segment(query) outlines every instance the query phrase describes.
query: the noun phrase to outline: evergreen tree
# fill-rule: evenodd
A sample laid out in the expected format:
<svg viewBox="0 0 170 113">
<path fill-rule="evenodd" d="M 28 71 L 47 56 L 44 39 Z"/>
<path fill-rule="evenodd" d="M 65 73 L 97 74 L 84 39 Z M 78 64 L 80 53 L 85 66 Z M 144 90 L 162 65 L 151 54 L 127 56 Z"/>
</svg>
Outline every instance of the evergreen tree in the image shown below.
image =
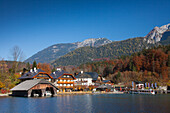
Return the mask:
<svg viewBox="0 0 170 113">
<path fill-rule="evenodd" d="M 53 67 L 52 72 L 55 72 L 56 71 L 55 67 Z"/>
<path fill-rule="evenodd" d="M 37 68 L 37 64 L 36 61 L 34 61 L 32 67 L 32 69 Z"/>
<path fill-rule="evenodd" d="M 132 61 L 130 61 L 129 66 L 130 71 L 134 70 L 133 69 L 133 65 Z"/>
<path fill-rule="evenodd" d="M 29 71 L 30 70 L 30 66 L 29 61 L 26 65 L 26 67 Z"/>
</svg>

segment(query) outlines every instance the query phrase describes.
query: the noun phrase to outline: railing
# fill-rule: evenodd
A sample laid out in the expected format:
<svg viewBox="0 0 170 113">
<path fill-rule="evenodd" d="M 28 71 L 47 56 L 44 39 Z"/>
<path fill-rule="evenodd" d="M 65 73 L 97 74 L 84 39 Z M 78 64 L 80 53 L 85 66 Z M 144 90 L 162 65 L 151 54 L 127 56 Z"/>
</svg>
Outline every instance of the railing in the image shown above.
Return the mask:
<svg viewBox="0 0 170 113">
<path fill-rule="evenodd" d="M 74 84 L 74 82 L 70 81 L 69 82 L 67 81 L 58 81 L 57 84 Z"/>
<path fill-rule="evenodd" d="M 75 86 L 56 86 L 60 89 L 61 88 L 73 88 Z"/>
</svg>

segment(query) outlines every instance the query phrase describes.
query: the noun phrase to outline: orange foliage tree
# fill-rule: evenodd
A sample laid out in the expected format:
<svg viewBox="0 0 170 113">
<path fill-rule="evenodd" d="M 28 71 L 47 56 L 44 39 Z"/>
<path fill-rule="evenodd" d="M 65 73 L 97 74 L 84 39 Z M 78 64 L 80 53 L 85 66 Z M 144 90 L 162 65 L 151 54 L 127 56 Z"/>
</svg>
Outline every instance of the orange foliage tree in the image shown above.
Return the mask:
<svg viewBox="0 0 170 113">
<path fill-rule="evenodd" d="M 48 73 L 49 75 L 51 73 L 51 69 L 49 64 L 45 63 L 38 63 L 37 68 L 42 70 Z"/>
<path fill-rule="evenodd" d="M 137 56 L 134 56 L 133 59 L 133 61 L 135 65 L 138 72 L 139 72 L 142 66 L 142 61 L 141 57 Z"/>
</svg>

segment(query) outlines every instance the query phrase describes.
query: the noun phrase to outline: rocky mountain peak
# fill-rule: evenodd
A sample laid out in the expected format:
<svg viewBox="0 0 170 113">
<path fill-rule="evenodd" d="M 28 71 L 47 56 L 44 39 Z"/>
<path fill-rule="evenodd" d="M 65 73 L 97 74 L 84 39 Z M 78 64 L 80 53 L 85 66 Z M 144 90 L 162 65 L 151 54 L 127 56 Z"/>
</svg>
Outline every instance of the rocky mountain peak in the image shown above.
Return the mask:
<svg viewBox="0 0 170 113">
<path fill-rule="evenodd" d="M 83 41 L 78 43 L 78 48 L 81 47 L 89 46 L 96 47 L 107 44 L 112 42 L 112 41 L 105 38 L 91 38 L 87 39 Z"/>
<path fill-rule="evenodd" d="M 25 61 L 25 62 L 29 62 L 31 63 L 35 60 L 38 64 L 39 62 L 42 63 L 49 63 L 54 60 L 68 53 L 69 52 L 70 52 L 80 47 L 90 46 L 93 47 L 97 47 L 113 42 L 105 38 L 89 38 L 91 39 L 87 39 L 81 42 L 67 43 L 65 43 L 55 44 L 40 51 L 32 56 L 26 60 Z"/>
<path fill-rule="evenodd" d="M 167 31 L 168 30 L 170 30 L 170 22 L 169 24 L 161 26 L 162 27 L 156 27 L 145 36 L 145 41 L 147 41 L 147 43 L 152 44 L 154 44 L 160 41 L 161 41 L 161 40 L 163 33 Z"/>
</svg>

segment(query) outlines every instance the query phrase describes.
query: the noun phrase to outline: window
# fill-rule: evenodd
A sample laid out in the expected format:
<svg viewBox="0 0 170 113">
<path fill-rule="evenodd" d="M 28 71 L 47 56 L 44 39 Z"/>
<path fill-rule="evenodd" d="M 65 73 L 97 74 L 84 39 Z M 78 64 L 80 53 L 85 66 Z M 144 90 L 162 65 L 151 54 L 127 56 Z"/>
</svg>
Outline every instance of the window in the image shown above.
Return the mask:
<svg viewBox="0 0 170 113">
<path fill-rule="evenodd" d="M 62 86 L 62 84 L 59 85 Z"/>
<path fill-rule="evenodd" d="M 66 84 L 63 85 L 66 86 Z"/>
<path fill-rule="evenodd" d="M 73 86 L 73 84 L 70 85 Z"/>
</svg>

